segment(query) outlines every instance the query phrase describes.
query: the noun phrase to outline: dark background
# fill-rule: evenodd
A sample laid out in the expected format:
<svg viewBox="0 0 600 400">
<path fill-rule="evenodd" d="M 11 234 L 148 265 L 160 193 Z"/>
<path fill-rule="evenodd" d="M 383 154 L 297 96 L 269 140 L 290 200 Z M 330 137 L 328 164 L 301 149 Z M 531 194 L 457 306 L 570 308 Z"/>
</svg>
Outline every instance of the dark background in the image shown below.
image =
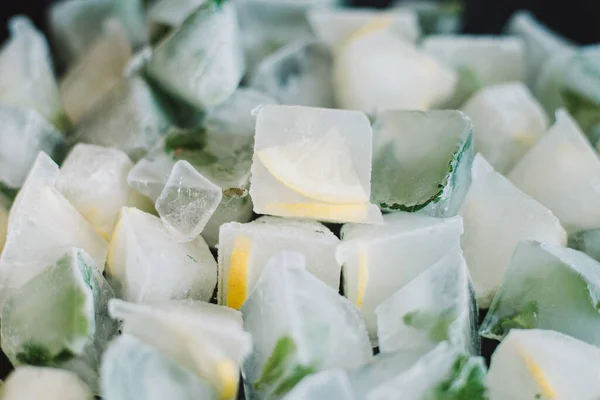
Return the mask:
<svg viewBox="0 0 600 400">
<path fill-rule="evenodd" d="M 577 43 L 582 44 L 600 43 L 600 0 L 571 0 L 567 1 L 549 0 L 463 0 L 466 12 L 463 24 L 465 33 L 482 34 L 489 34 L 500 33 L 504 24 L 513 12 L 519 9 L 527 9 L 551 28 Z M 4 40 L 7 34 L 6 26 L 8 18 L 16 14 L 25 14 L 31 17 L 37 26 L 46 31 L 47 26 L 45 12 L 52 0 L 3 0 L 0 6 L 0 40 Z M 386 7 L 390 0 L 350 0 L 354 6 Z"/>
</svg>

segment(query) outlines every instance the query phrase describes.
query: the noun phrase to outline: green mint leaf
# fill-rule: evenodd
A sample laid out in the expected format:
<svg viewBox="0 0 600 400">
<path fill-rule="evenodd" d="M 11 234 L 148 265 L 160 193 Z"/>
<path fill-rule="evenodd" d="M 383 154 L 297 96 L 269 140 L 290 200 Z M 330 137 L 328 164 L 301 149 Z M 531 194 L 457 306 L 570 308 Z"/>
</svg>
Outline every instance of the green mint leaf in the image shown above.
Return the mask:
<svg viewBox="0 0 600 400">
<path fill-rule="evenodd" d="M 491 329 L 492 334 L 502 337 L 507 334 L 509 330 L 514 328 L 521 329 L 531 329 L 535 327 L 535 324 L 539 310 L 539 304 L 535 301 L 529 301 L 522 310 L 510 316 L 500 319 Z"/>
<path fill-rule="evenodd" d="M 273 394 L 277 396 L 282 396 L 286 394 L 298 384 L 303 378 L 316 372 L 316 368 L 312 366 L 308 366 L 296 365 L 291 374 L 284 379 L 274 390 Z"/>
<path fill-rule="evenodd" d="M 487 391 L 484 383 L 485 377 L 485 368 L 483 362 L 480 358 L 473 358 L 466 355 L 462 355 L 457 358 L 452 368 L 450 376 L 434 388 L 427 400 L 483 400 L 487 399 Z"/>
<path fill-rule="evenodd" d="M 297 349 L 295 344 L 292 338 L 288 336 L 283 336 L 277 341 L 271 354 L 264 366 L 260 378 L 254 382 L 254 388 L 258 391 L 262 391 L 267 386 L 272 384 L 282 378 L 286 370 L 289 363 L 293 357 Z"/>
</svg>

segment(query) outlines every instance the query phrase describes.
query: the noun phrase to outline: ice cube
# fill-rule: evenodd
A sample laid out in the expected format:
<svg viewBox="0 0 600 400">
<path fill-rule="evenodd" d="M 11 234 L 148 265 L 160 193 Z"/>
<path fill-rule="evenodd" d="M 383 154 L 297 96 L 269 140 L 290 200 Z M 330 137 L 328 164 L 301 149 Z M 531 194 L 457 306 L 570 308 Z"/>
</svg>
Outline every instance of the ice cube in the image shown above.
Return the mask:
<svg viewBox="0 0 600 400">
<path fill-rule="evenodd" d="M 459 349 L 477 356 L 480 350 L 477 328 L 478 321 L 477 316 L 478 310 L 467 266 L 460 249 L 448 251 L 445 256 L 392 295 L 375 309 L 377 317 L 378 343 L 381 352 L 393 352 L 398 350 L 421 349 L 424 354 L 433 349 L 440 342 L 448 340 Z"/>
<path fill-rule="evenodd" d="M 54 368 L 26 366 L 22 366 L 15 369 L 9 376 L 2 386 L 2 400 L 9 400 L 38 399 L 53 400 L 93 400 L 94 397 L 86 386 L 74 373 Z"/>
<path fill-rule="evenodd" d="M 133 165 L 127 155 L 120 150 L 93 145 L 83 144 L 77 144 L 71 151 L 62 166 L 56 185 L 57 189 L 63 194 L 95 229 L 101 236 L 108 240 L 111 236 L 118 212 L 124 206 L 136 207 L 143 210 L 152 210 L 153 206 L 148 200 L 129 187 L 127 183 L 127 176 Z"/>
<path fill-rule="evenodd" d="M 534 328 L 555 330 L 595 345 L 600 345 L 600 335 L 598 331 L 600 327 L 600 264 L 581 252 L 534 241 L 524 241 L 519 244 L 515 251 L 501 287 L 493 301 L 482 325 L 480 331 L 483 336 L 500 340 L 513 328 L 524 329 Z"/>
<path fill-rule="evenodd" d="M 73 135 L 75 141 L 117 148 L 126 152 L 135 162 L 148 152 L 159 139 L 167 133 L 170 123 L 156 96 L 146 82 L 140 76 L 134 76 L 124 80 L 107 94 L 99 105 L 81 121 Z"/>
<path fill-rule="evenodd" d="M 355 399 L 349 379 L 346 371 L 339 369 L 332 369 L 308 376 L 296 385 L 283 399 L 287 400 L 353 400 Z"/>
<path fill-rule="evenodd" d="M 389 110 L 382 113 L 376 121 L 374 126 L 372 184 L 372 198 L 383 210 L 399 210 L 412 212 L 420 210 L 432 216 L 445 217 L 456 215 L 470 183 L 470 171 L 473 159 L 472 124 L 465 115 L 457 111 L 430 111 L 426 112 L 393 110 Z"/>
<path fill-rule="evenodd" d="M 505 28 L 508 34 L 514 35 L 520 37 L 524 42 L 526 51 L 527 75 L 527 82 L 530 88 L 534 87 L 544 63 L 552 56 L 564 51 L 572 51 L 572 44 L 536 19 L 530 11 L 517 11 L 509 20 Z"/>
<path fill-rule="evenodd" d="M 185 301 L 161 303 L 152 306 L 128 303 L 118 300 L 112 300 L 110 304 L 111 315 L 124 321 L 123 332 L 134 336 L 143 342 L 156 348 L 161 354 L 209 383 L 221 399 L 234 399 L 238 388 L 239 365 L 252 349 L 252 337 L 242 329 L 242 318 L 239 312 L 228 308 L 201 302 Z"/>
<path fill-rule="evenodd" d="M 506 175 L 536 142 L 545 134 L 548 127 L 548 118 L 543 109 L 524 84 L 515 82 L 487 86 L 474 94 L 463 107 L 463 111 L 467 114 L 473 123 L 475 150 L 484 156 L 497 172 Z"/>
<path fill-rule="evenodd" d="M 576 123 L 566 111 L 561 109 L 556 112 L 556 122 L 529 152 L 517 163 L 508 176 L 514 185 L 552 211 L 558 218 L 568 233 L 600 227 L 600 209 L 596 206 L 600 198 L 600 159 L 583 134 Z"/>
<path fill-rule="evenodd" d="M 583 252 L 594 259 L 600 262 L 600 229 L 591 229 L 593 230 L 582 231 L 569 235 L 568 242 L 569 247 Z"/>
<path fill-rule="evenodd" d="M 187 242 L 192 240 L 200 234 L 222 200 L 222 189 L 203 176 L 187 161 L 178 161 L 174 166 L 170 176 L 160 196 L 156 201 L 156 208 L 163 223 L 176 240 L 180 242 Z"/>
<path fill-rule="evenodd" d="M 65 368 L 76 373 L 97 393 L 97 370 L 100 365 L 100 358 L 109 341 L 117 332 L 118 325 L 108 315 L 107 305 L 110 298 L 114 297 L 113 292 L 92 259 L 82 250 L 72 249 L 15 292 L 6 303 L 2 312 L 2 349 L 14 365 L 29 364 Z"/>
<path fill-rule="evenodd" d="M 58 2 L 54 2 L 49 8 L 49 23 L 53 41 L 60 56 L 64 64 L 70 64 L 78 59 L 86 53 L 95 41 L 102 35 L 105 22 L 114 15 L 113 5 L 111 0 L 63 0 Z"/>
<path fill-rule="evenodd" d="M 66 112 L 71 121 L 77 123 L 82 120 L 84 116 L 94 109 L 102 100 L 123 78 L 123 71 L 131 56 L 131 48 L 126 33 L 119 23 L 110 19 L 104 28 L 103 34 L 95 41 L 76 63 L 72 65 L 60 84 L 60 96 Z"/>
<path fill-rule="evenodd" d="M 358 110 L 371 114 L 376 114 L 389 109 L 403 109 L 426 110 L 449 99 L 453 95 L 457 82 L 457 75 L 451 68 L 439 63 L 431 56 L 418 49 L 395 34 L 391 28 L 392 20 L 375 20 L 353 33 L 335 54 L 333 79 L 336 95 L 337 105 L 344 108 Z"/>
<path fill-rule="evenodd" d="M 10 200 L 0 192 L 0 254 L 2 251 L 6 238 L 8 227 L 8 222 L 10 206 Z"/>
<path fill-rule="evenodd" d="M 459 216 L 445 219 L 400 212 L 384 216 L 384 225 L 379 226 L 369 225 L 347 224 L 342 227 L 342 241 L 335 254 L 339 264 L 343 266 L 344 295 L 359 307 L 366 321 L 372 342 L 376 344 L 376 318 L 375 309 L 397 291 L 439 260 L 449 251 L 460 249 L 460 236 L 463 232 L 462 220 Z"/>
<path fill-rule="evenodd" d="M 217 264 L 201 236 L 187 243 L 178 243 L 163 225 L 160 219 L 137 209 L 124 207 L 120 212 L 113 234 L 107 262 L 107 276 L 119 297 L 130 301 L 143 303 L 173 299 L 194 299 L 206 301 L 210 300 L 217 282 Z"/>
<path fill-rule="evenodd" d="M 149 38 L 146 24 L 145 5 L 146 4 L 144 0 L 113 0 L 112 2 L 116 14 L 127 32 L 129 40 L 134 48 L 138 48 L 146 44 Z"/>
<path fill-rule="evenodd" d="M 218 104 L 234 93 L 244 73 L 244 63 L 234 4 L 228 2 L 220 3 L 207 2 L 197 9 L 175 32 L 170 35 L 154 49 L 152 59 L 146 67 L 146 71 L 150 78 L 173 96 L 200 110 L 206 109 Z"/>
<path fill-rule="evenodd" d="M 415 43 L 420 35 L 420 28 L 416 13 L 412 10 L 407 9 L 403 10 L 394 9 L 390 10 L 365 9 L 344 7 L 339 7 L 335 8 L 319 8 L 311 10 L 307 16 L 311 27 L 318 39 L 324 42 L 333 48 L 343 44 L 344 41 L 356 31 L 367 24 L 373 23 L 373 21 L 384 21 L 391 20 L 390 28 L 399 36 L 411 43 Z"/>
<path fill-rule="evenodd" d="M 211 248 L 216 248 L 219 241 L 219 235 L 220 227 L 224 224 L 232 222 L 243 223 L 249 222 L 253 217 L 253 206 L 247 190 L 236 188 L 231 188 L 223 191 L 223 199 L 212 216 L 207 223 L 202 233 L 202 236 Z"/>
<path fill-rule="evenodd" d="M 552 212 L 520 190 L 490 166 L 483 156 L 477 154 L 473 163 L 472 176 L 472 183 L 459 213 L 464 222 L 464 234 L 461 240 L 464 255 L 472 277 L 479 307 L 487 309 L 506 272 L 511 256 L 519 241 L 528 239 L 543 241 L 558 245 L 566 245 L 566 234 L 559 221 Z"/>
<path fill-rule="evenodd" d="M 216 393 L 207 383 L 188 370 L 162 354 L 156 349 L 133 336 L 124 334 L 113 341 L 103 357 L 102 370 L 102 394 L 104 400 L 162 400 L 166 399 L 177 400 L 192 400 L 197 399 L 210 400 L 217 399 Z"/>
<path fill-rule="evenodd" d="M 331 75 L 333 59 L 330 50 L 322 44 L 314 41 L 306 41 L 297 43 L 292 43 L 282 48 L 263 59 L 254 72 L 250 81 L 250 86 L 273 97 L 281 104 L 298 105 L 318 107 L 334 107 L 334 95 L 331 80 Z"/>
<path fill-rule="evenodd" d="M 60 99 L 58 87 L 54 77 L 52 61 L 48 44 L 42 33 L 38 31 L 27 17 L 19 16 L 10 19 L 9 24 L 11 38 L 0 50 L 0 104 L 33 109 L 63 132 L 67 130 L 70 124 L 63 111 Z"/>
<path fill-rule="evenodd" d="M 378 355 L 373 363 L 355 371 L 348 373 L 354 389 L 356 399 L 376 400 L 393 399 L 413 399 L 417 400 L 440 399 L 456 399 L 483 400 L 487 399 L 486 395 L 485 378 L 486 369 L 484 360 L 480 357 L 472 357 L 455 348 L 448 342 L 442 342 L 430 352 L 419 358 L 415 358 L 417 354 L 405 351 Z"/>
<path fill-rule="evenodd" d="M 598 370 L 600 363 L 600 349 L 560 333 L 548 330 L 525 330 L 515 329 L 510 332 L 493 354 L 489 371 L 486 380 L 490 400 L 566 399 L 594 399 L 600 392 L 600 380 L 598 380 Z"/>
<path fill-rule="evenodd" d="M 506 82 L 523 81 L 525 77 L 525 47 L 522 39 L 515 37 L 460 35 L 433 35 L 426 38 L 422 44 L 423 50 L 441 62 L 454 67 L 464 80 L 465 74 L 474 81 L 473 89 L 477 90 L 486 86 Z M 473 92 L 464 87 L 457 88 L 463 92 L 455 94 L 454 104 L 459 107 Z"/>
<path fill-rule="evenodd" d="M 10 211 L 8 231 L 5 247 L 0 257 L 0 306 L 4 303 L 13 291 L 19 288 L 49 265 L 74 247 L 84 249 L 92 258 L 98 268 L 103 271 L 109 245 L 63 196 L 54 186 L 59 174 L 58 166 L 44 153 L 40 153 L 23 187 L 17 196 Z"/>
<path fill-rule="evenodd" d="M 369 360 L 372 354 L 363 320 L 355 306 L 305 269 L 305 261 L 301 253 L 283 251 L 271 258 L 257 284 L 242 307 L 245 328 L 252 334 L 254 345 L 253 353 L 244 363 L 242 369 L 246 394 L 250 398 L 280 398 L 305 377 L 316 372 L 333 368 L 352 368 L 360 366 Z"/>
<path fill-rule="evenodd" d="M 256 284 L 269 260 L 274 255 L 283 250 L 297 251 L 305 256 L 307 270 L 335 290 L 339 290 L 340 270 L 335 258 L 335 250 L 339 241 L 327 227 L 315 221 L 304 221 L 264 216 L 255 221 L 245 224 L 233 222 L 222 225 L 220 229 L 219 242 L 218 302 L 233 308 L 239 309 Z"/>
<path fill-rule="evenodd" d="M 34 111 L 8 106 L 0 106 L 0 185 L 15 189 L 19 188 L 24 182 L 28 172 L 39 152 L 43 151 L 53 156 L 59 155 L 63 147 L 63 137 L 57 130 Z"/>
<path fill-rule="evenodd" d="M 435 0 L 397 0 L 393 2 L 392 9 L 399 11 L 409 11 L 414 12 L 418 15 L 418 20 L 424 35 L 443 34 L 456 34 L 462 29 L 462 15 L 464 10 L 462 3 L 442 4 Z"/>
<path fill-rule="evenodd" d="M 157 0 L 150 5 L 147 11 L 147 18 L 151 36 L 162 36 L 161 32 L 168 31 L 173 28 L 177 28 L 200 6 L 206 1 L 204 0 Z"/>
<path fill-rule="evenodd" d="M 377 207 L 369 203 L 370 190 L 371 148 L 372 131 L 367 117 L 361 112 L 307 107 L 270 105 L 260 109 L 257 119 L 254 155 L 250 192 L 256 213 L 337 222 L 381 222 L 381 215 Z"/>
</svg>

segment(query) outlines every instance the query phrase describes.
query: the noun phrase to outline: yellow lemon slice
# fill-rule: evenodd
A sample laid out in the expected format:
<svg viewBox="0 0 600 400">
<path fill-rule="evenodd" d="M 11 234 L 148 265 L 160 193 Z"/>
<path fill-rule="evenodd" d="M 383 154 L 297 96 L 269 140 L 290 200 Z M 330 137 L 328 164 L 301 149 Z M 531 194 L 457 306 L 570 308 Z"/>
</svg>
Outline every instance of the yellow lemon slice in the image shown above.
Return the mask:
<svg viewBox="0 0 600 400">
<path fill-rule="evenodd" d="M 238 387 L 238 376 L 239 378 L 238 370 L 233 362 L 229 360 L 221 360 L 216 365 L 217 376 L 218 374 L 221 384 L 221 390 L 219 396 L 220 399 L 232 399 L 236 396 Z"/>
<path fill-rule="evenodd" d="M 348 204 L 368 202 L 369 197 L 363 188 L 353 166 L 351 154 L 341 135 L 333 129 L 318 139 L 308 138 L 282 146 L 270 147 L 256 152 L 258 158 L 273 177 L 290 189 L 308 198 L 323 202 Z"/>
<path fill-rule="evenodd" d="M 359 309 L 361 308 L 364 300 L 366 288 L 369 279 L 368 260 L 368 255 L 367 251 L 366 246 L 361 244 L 358 249 L 358 266 L 357 289 L 357 294 L 355 303 Z"/>
<path fill-rule="evenodd" d="M 247 285 L 249 261 L 251 246 L 251 239 L 245 236 L 237 236 L 235 240 L 231 257 L 228 276 L 226 306 L 236 309 L 240 309 L 247 297 Z"/>
<path fill-rule="evenodd" d="M 543 371 L 537 362 L 530 357 L 523 349 L 519 349 L 519 353 L 523 360 L 527 369 L 533 377 L 535 381 L 539 386 L 544 398 L 549 400 L 557 398 L 556 393 L 548 378 L 544 375 Z"/>
<path fill-rule="evenodd" d="M 339 204 L 299 203 L 289 204 L 291 203 L 270 203 L 265 208 L 265 213 L 269 214 L 303 218 L 309 218 L 318 220 L 329 221 L 364 222 L 369 220 L 369 210 L 370 204 Z"/>
</svg>

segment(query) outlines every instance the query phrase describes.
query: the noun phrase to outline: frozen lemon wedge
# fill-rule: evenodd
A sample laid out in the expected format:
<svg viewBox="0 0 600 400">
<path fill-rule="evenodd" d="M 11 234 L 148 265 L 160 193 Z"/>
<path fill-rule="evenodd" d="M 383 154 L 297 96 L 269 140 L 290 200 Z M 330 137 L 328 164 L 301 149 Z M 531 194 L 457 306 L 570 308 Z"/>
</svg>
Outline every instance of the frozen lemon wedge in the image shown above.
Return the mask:
<svg viewBox="0 0 600 400">
<path fill-rule="evenodd" d="M 239 236 L 235 239 L 231 257 L 228 276 L 226 304 L 229 308 L 240 309 L 247 297 L 247 283 L 249 262 L 251 246 L 251 239 L 245 236 Z"/>
<path fill-rule="evenodd" d="M 351 204 L 368 202 L 369 197 L 363 188 L 352 165 L 352 160 L 350 152 L 341 136 L 337 131 L 333 129 L 317 140 L 308 138 L 282 146 L 271 147 L 257 151 L 257 157 L 273 177 L 290 189 L 308 198 L 329 203 Z"/>
<path fill-rule="evenodd" d="M 278 215 L 290 217 L 318 219 L 322 221 L 341 222 L 357 222 L 379 224 L 383 222 L 381 214 L 377 207 L 369 203 L 355 204 L 334 204 L 312 203 L 271 203 L 266 205 L 265 210 L 266 214 Z"/>
<path fill-rule="evenodd" d="M 363 303 L 367 284 L 369 279 L 368 262 L 368 255 L 367 251 L 366 246 L 360 244 L 358 251 L 358 276 L 357 291 L 357 295 L 355 303 L 359 309 L 361 308 Z"/>
<path fill-rule="evenodd" d="M 544 398 L 549 400 L 557 398 L 555 390 L 539 365 L 533 358 L 528 355 L 524 349 L 519 349 L 519 353 L 523 360 L 527 369 L 533 378 L 540 388 L 541 393 L 543 394 Z"/>
</svg>

